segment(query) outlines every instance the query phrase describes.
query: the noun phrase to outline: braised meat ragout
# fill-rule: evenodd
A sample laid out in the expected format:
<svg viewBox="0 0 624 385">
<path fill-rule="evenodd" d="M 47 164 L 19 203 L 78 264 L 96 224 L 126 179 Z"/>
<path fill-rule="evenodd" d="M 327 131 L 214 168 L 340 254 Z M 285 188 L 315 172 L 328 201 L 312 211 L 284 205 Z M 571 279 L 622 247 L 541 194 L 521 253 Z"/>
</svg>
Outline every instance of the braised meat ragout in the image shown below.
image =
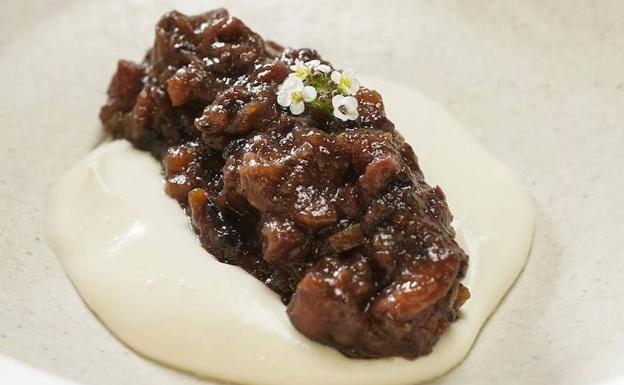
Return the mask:
<svg viewBox="0 0 624 385">
<path fill-rule="evenodd" d="M 468 257 L 455 241 L 451 215 L 441 188 L 427 185 L 414 153 L 385 114 L 382 98 L 375 90 L 359 87 L 353 95 L 357 102 L 357 118 L 338 119 L 319 104 L 310 103 L 298 114 L 278 103 L 277 95 L 296 64 L 314 61 L 330 67 L 313 49 L 288 49 L 264 40 L 239 20 L 221 9 L 194 16 L 171 12 L 163 16 L 156 26 L 155 42 L 141 63 L 120 60 L 108 90 L 108 100 L 99 114 L 106 130 L 116 138 L 124 138 L 163 161 L 166 192 L 186 210 L 203 247 L 222 262 L 239 266 L 281 296 L 293 326 L 309 338 L 335 348 L 350 357 L 366 358 L 396 356 L 411 358 L 430 353 L 437 340 L 458 316 L 459 308 L 470 294 L 460 282 L 466 273 Z"/>
</svg>

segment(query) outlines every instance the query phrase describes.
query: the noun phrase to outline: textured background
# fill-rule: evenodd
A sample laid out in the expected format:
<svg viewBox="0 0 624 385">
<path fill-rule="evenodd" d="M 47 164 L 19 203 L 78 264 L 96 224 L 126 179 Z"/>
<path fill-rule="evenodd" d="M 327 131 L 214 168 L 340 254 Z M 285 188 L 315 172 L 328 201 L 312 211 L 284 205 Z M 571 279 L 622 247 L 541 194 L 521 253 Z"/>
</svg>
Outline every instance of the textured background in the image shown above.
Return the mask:
<svg viewBox="0 0 624 385">
<path fill-rule="evenodd" d="M 536 201 L 538 217 L 535 245 L 524 273 L 487 325 L 464 364 L 434 384 L 588 384 L 624 374 L 624 249 L 621 244 L 624 231 L 624 149 L 624 2 L 580 0 L 422 1 L 196 1 L 40 2 L 2 0 L 0 10 L 0 352 L 86 384 L 198 384 L 203 382 L 141 359 L 113 338 L 83 305 L 42 238 L 42 216 L 47 189 L 58 174 L 91 146 L 98 136 L 97 112 L 117 57 L 139 59 L 151 41 L 153 25 L 162 12 L 174 8 L 190 13 L 224 5 L 264 36 L 288 45 L 315 47 L 338 67 L 346 67 L 408 84 L 448 107 L 489 150 L 514 169 Z"/>
</svg>

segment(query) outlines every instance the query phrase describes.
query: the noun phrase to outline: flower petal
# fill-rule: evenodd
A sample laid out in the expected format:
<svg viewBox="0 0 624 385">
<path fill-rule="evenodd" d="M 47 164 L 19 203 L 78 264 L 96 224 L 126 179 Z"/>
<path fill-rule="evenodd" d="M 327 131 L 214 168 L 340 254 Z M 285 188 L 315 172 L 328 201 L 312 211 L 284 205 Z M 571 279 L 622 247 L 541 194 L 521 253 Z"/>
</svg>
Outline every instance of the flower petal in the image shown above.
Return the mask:
<svg viewBox="0 0 624 385">
<path fill-rule="evenodd" d="M 351 81 L 350 94 L 352 95 L 356 94 L 360 87 L 360 84 L 358 80 L 354 78 L 352 78 Z"/>
<path fill-rule="evenodd" d="M 315 99 L 317 95 L 317 92 L 315 88 L 311 86 L 305 86 L 302 92 L 304 101 L 309 102 Z"/>
<path fill-rule="evenodd" d="M 349 120 L 348 119 L 348 117 L 337 108 L 335 108 L 333 112 L 333 115 L 337 118 L 343 121 Z"/>
<path fill-rule="evenodd" d="M 294 92 L 300 92 L 303 90 L 304 86 L 303 82 L 300 78 L 296 77 L 293 77 L 292 87 L 289 89 L 292 90 Z"/>
<path fill-rule="evenodd" d="M 355 120 L 357 119 L 359 115 L 357 110 L 353 111 L 355 112 L 349 112 L 346 114 L 346 118 L 349 120 Z"/>
<path fill-rule="evenodd" d="M 305 110 L 305 106 L 303 102 L 298 102 L 296 103 L 292 103 L 290 106 L 290 110 L 292 114 L 296 115 L 300 115 Z"/>
<path fill-rule="evenodd" d="M 292 74 L 287 77 L 287 78 L 282 84 L 280 87 L 280 91 L 291 91 L 295 89 L 296 87 L 297 82 L 301 80 Z"/>
<path fill-rule="evenodd" d="M 336 71 L 333 71 L 330 76 L 331 80 L 337 84 L 339 83 L 342 76 L 340 72 Z"/>
<path fill-rule="evenodd" d="M 356 98 L 352 96 L 350 96 L 345 98 L 344 102 L 344 106 L 346 110 L 346 115 L 349 120 L 354 120 L 358 118 L 359 114 L 357 109 L 358 105 L 358 102 Z"/>
<path fill-rule="evenodd" d="M 311 60 L 306 62 L 305 65 L 309 67 L 314 69 L 320 65 L 320 60 L 318 60 L 314 59 L 316 60 Z"/>
<path fill-rule="evenodd" d="M 302 68 L 303 66 L 303 62 L 299 59 L 295 59 L 295 60 L 294 64 L 290 66 L 290 69 L 294 71 L 295 71 Z"/>
<path fill-rule="evenodd" d="M 335 95 L 332 99 L 332 106 L 335 108 L 333 109 L 337 109 L 340 107 L 344 105 L 344 101 L 345 97 L 344 96 L 339 94 L 340 95 Z"/>
<path fill-rule="evenodd" d="M 357 111 L 358 102 L 356 98 L 352 96 L 347 96 L 349 97 L 344 97 L 343 105 L 347 108 L 348 111 L 356 110 Z"/>
<path fill-rule="evenodd" d="M 325 73 L 325 74 L 329 73 L 332 69 L 329 65 L 323 64 L 321 64 L 315 68 L 321 73 Z"/>
<path fill-rule="evenodd" d="M 292 100 L 292 93 L 288 91 L 279 91 L 277 95 L 277 101 L 280 106 L 287 107 L 291 104 Z"/>
</svg>

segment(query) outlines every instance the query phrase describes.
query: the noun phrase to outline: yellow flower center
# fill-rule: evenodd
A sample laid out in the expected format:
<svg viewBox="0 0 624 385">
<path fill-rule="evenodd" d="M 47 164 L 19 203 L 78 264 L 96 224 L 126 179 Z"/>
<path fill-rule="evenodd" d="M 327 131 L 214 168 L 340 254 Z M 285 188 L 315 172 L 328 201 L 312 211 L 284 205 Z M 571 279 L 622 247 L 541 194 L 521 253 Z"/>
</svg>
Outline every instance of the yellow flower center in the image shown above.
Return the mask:
<svg viewBox="0 0 624 385">
<path fill-rule="evenodd" d="M 310 69 L 306 67 L 305 67 L 295 71 L 295 76 L 301 79 L 303 79 L 310 75 L 311 73 Z"/>
<path fill-rule="evenodd" d="M 292 103 L 294 104 L 302 102 L 304 100 L 303 93 L 299 91 L 295 92 L 293 92 L 292 97 Z"/>
<path fill-rule="evenodd" d="M 351 87 L 351 83 L 349 78 L 342 76 L 339 81 L 338 87 L 341 91 L 342 93 L 347 94 L 350 92 Z"/>
</svg>

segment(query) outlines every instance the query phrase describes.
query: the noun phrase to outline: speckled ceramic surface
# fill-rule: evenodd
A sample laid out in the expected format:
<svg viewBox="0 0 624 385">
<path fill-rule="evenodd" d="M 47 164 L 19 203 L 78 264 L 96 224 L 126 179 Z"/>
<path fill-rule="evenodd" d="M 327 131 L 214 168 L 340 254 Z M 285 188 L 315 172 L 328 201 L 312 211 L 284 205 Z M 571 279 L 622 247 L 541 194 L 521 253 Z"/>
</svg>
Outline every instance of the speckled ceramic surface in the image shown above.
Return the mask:
<svg viewBox="0 0 624 385">
<path fill-rule="evenodd" d="M 139 59 L 151 42 L 152 27 L 160 14 L 173 8 L 190 13 L 224 5 L 264 36 L 292 46 L 312 46 L 336 64 L 408 84 L 447 106 L 489 150 L 514 169 L 535 199 L 538 213 L 535 244 L 524 273 L 487 325 L 466 361 L 435 384 L 584 384 L 602 382 L 624 373 L 624 249 L 620 244 L 624 230 L 623 172 L 624 160 L 624 3 L 617 1 L 459 1 L 310 1 L 306 2 L 252 1 L 110 1 L 0 1 L 0 258 L 0 353 L 84 384 L 198 384 L 207 383 L 143 359 L 115 340 L 85 307 L 42 238 L 42 218 L 46 194 L 54 178 L 98 141 L 100 128 L 97 113 L 118 57 Z"/>
</svg>

